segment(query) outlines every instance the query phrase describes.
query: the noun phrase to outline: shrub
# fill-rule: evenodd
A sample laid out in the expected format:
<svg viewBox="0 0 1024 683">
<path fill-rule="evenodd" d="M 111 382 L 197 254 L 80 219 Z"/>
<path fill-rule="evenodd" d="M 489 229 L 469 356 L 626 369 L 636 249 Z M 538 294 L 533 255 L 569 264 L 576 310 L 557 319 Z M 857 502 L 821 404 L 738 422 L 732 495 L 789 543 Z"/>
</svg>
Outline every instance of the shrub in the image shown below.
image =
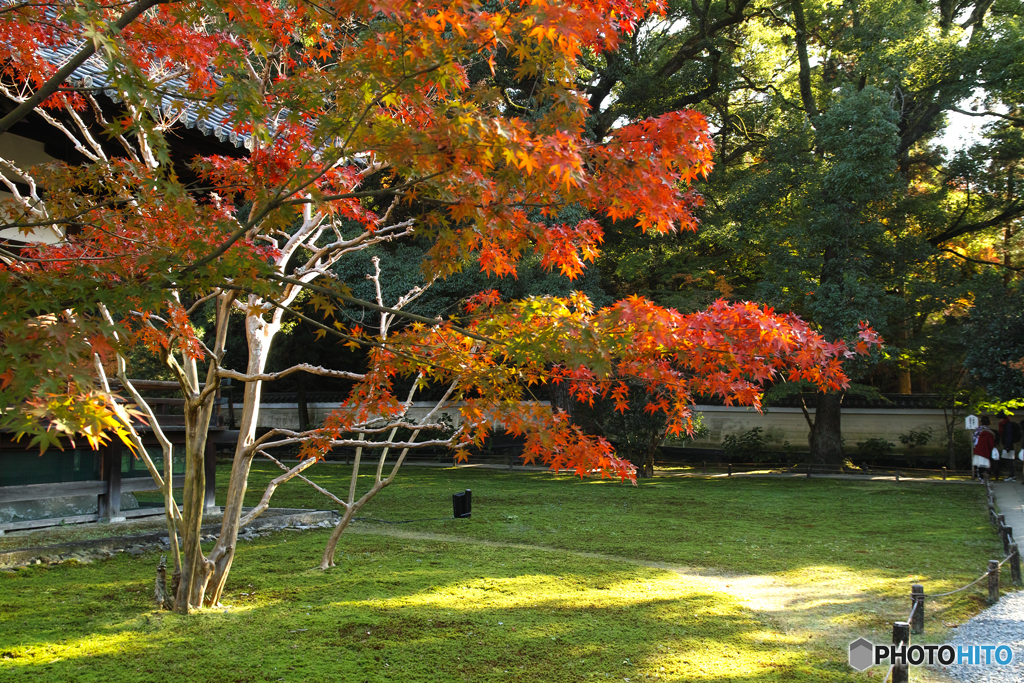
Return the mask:
<svg viewBox="0 0 1024 683">
<path fill-rule="evenodd" d="M 723 439 L 723 447 L 729 460 L 739 462 L 757 462 L 766 458 L 766 440 L 762 433 L 762 428 L 756 427 L 737 436 L 730 434 Z"/>
<path fill-rule="evenodd" d="M 872 461 L 879 457 L 885 457 L 891 454 L 896 445 L 881 438 L 873 437 L 861 442 L 857 442 L 857 453 L 859 457 Z"/>
<path fill-rule="evenodd" d="M 898 437 L 900 442 L 909 449 L 919 446 L 924 446 L 930 441 L 933 434 L 932 428 L 928 428 L 922 431 L 917 431 L 911 430 L 909 434 L 902 434 Z"/>
</svg>

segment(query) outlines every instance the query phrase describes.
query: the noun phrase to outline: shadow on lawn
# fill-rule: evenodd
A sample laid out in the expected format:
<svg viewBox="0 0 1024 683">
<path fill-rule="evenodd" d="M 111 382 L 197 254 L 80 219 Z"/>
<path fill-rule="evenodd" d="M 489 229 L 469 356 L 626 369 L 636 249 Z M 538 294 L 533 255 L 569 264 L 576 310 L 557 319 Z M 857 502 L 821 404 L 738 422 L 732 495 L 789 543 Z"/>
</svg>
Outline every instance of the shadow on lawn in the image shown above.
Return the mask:
<svg viewBox="0 0 1024 683">
<path fill-rule="evenodd" d="M 835 651 L 803 650 L 740 607 L 734 599 L 670 572 L 562 554 L 361 536 L 344 539 L 338 568 L 328 572 L 312 569 L 327 534 L 280 534 L 241 547 L 225 601 L 231 608 L 185 617 L 153 611 L 150 601 L 155 554 L 136 560 L 124 557 L 90 566 L 38 568 L 0 577 L 0 678 L 7 680 L 80 681 L 173 681 L 516 681 L 538 683 L 596 680 L 651 680 L 766 683 L 770 681 L 859 680 Z"/>
</svg>

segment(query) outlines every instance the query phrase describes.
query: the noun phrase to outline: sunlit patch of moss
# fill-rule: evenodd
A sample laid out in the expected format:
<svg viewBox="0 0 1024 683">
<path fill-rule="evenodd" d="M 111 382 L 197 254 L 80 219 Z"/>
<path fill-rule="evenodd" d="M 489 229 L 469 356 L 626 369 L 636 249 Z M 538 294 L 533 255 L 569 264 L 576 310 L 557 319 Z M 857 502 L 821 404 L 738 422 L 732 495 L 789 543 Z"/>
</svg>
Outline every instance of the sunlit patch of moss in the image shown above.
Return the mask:
<svg viewBox="0 0 1024 683">
<path fill-rule="evenodd" d="M 130 560 L 121 557 L 91 566 L 39 569 L 0 577 L 0 585 L 11 627 L 0 634 L 0 651 L 13 655 L 0 661 L 3 680 L 102 681 L 174 680 L 305 681 L 368 680 L 372 681 L 507 680 L 535 683 L 613 677 L 618 680 L 829 680 L 830 672 L 813 665 L 793 679 L 794 666 L 806 666 L 800 646 L 787 642 L 733 598 L 696 578 L 674 572 L 557 553 L 355 536 L 343 540 L 338 568 L 324 573 L 309 569 L 327 534 L 309 533 L 300 536 L 282 534 L 242 546 L 225 599 L 232 606 L 185 617 L 152 610 L 148 596 L 156 555 Z M 55 631 L 39 616 L 52 615 L 63 627 Z M 66 591 L 74 591 L 78 600 L 60 602 Z M 113 588 L 123 591 L 119 600 L 105 591 Z"/>
<path fill-rule="evenodd" d="M 909 609 L 909 583 L 924 582 L 928 591 L 949 590 L 975 579 L 999 545 L 984 513 L 982 490 L 974 487 L 796 480 L 656 479 L 636 487 L 536 473 L 409 469 L 365 510 L 367 515 L 392 520 L 421 519 L 398 527 L 363 522 L 341 541 L 335 570 L 315 570 L 327 532 L 281 533 L 241 544 L 224 600 L 226 607 L 184 618 L 154 610 L 150 602 L 157 555 L 121 557 L 87 566 L 38 568 L 0 575 L 0 680 L 149 681 L 388 681 L 509 680 L 530 682 L 640 679 L 727 681 L 862 681 L 844 663 L 849 635 L 880 637 Z M 941 622 L 960 620 L 983 607 L 980 595 L 961 595 L 937 605 L 924 641 L 942 639 Z M 300 482 L 288 482 L 274 503 L 294 507 L 329 507 L 329 500 Z M 425 520 L 451 513 L 451 492 L 473 488 L 474 516 L 467 520 Z M 330 490 L 347 489 L 346 467 L 328 465 L 314 469 L 313 478 Z M 253 496 L 277 471 L 257 462 L 250 491 Z M 94 638 L 107 645 L 100 656 L 74 648 Z M 385 537 L 377 532 L 441 534 L 439 539 Z M 648 563 L 645 567 L 592 556 L 593 552 Z M 538 545 L 561 550 L 546 552 L 529 548 Z"/>
</svg>

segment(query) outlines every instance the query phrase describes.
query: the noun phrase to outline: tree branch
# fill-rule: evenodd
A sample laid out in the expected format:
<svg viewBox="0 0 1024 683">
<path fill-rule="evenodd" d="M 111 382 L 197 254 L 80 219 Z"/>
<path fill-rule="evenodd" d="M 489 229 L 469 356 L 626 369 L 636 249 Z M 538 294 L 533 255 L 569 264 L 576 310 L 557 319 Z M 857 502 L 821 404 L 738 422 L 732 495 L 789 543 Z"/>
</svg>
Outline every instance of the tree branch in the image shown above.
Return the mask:
<svg viewBox="0 0 1024 683">
<path fill-rule="evenodd" d="M 329 369 L 304 363 L 293 366 L 282 371 L 271 373 L 263 373 L 250 375 L 222 368 L 218 369 L 217 373 L 219 377 L 237 380 L 242 382 L 273 381 L 283 378 L 300 371 L 321 376 L 358 381 L 364 379 L 366 375 Z"/>
<path fill-rule="evenodd" d="M 269 275 L 270 279 L 285 283 L 300 285 L 309 289 L 335 297 L 343 301 L 362 307 L 420 322 L 431 325 L 438 325 L 442 320 L 429 318 L 393 308 L 377 304 L 341 293 L 335 290 L 310 283 L 305 283 L 287 276 Z M 469 338 L 493 344 L 499 344 L 497 340 L 482 336 L 462 327 L 451 324 L 450 328 Z"/>
<path fill-rule="evenodd" d="M 956 227 L 952 227 L 927 240 L 932 246 L 939 247 L 942 243 L 959 236 L 980 231 L 988 228 L 994 227 L 1024 214 L 1024 202 L 1014 201 L 998 215 L 988 220 Z"/>
<path fill-rule="evenodd" d="M 1020 272 L 1024 271 L 1024 267 L 1014 267 L 1005 263 L 997 261 L 990 261 L 981 259 L 977 259 L 964 255 L 953 249 L 949 248 L 940 248 L 940 252 L 950 253 L 965 261 L 973 263 L 1007 269 L 1016 272 Z"/>
<path fill-rule="evenodd" d="M 11 127 L 23 119 L 49 97 L 56 92 L 63 83 L 97 51 L 97 40 L 92 40 L 85 43 L 79 51 L 60 69 L 52 76 L 30 97 L 20 104 L 0 121 L 0 135 L 10 130 Z M 140 0 L 137 4 L 124 13 L 111 27 L 119 33 L 147 10 L 158 5 L 172 2 L 174 0 Z"/>
<path fill-rule="evenodd" d="M 950 107 L 949 110 L 965 115 L 979 117 L 989 116 L 996 117 L 1009 121 L 1018 127 L 1024 127 L 1024 118 L 1009 115 L 989 110 L 984 110 L 979 112 L 963 110 L 957 107 Z"/>
</svg>

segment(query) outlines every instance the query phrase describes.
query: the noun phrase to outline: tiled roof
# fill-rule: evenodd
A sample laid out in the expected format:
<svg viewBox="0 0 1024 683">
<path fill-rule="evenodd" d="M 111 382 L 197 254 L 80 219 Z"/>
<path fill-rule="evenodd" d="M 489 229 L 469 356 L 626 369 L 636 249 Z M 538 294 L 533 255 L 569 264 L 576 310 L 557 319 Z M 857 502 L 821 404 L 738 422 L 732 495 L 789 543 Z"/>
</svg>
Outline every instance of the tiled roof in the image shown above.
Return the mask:
<svg viewBox="0 0 1024 683">
<path fill-rule="evenodd" d="M 204 135 L 213 136 L 223 142 L 229 142 L 236 147 L 251 149 L 251 138 L 233 131 L 229 123 L 230 110 L 220 107 L 202 107 L 188 104 L 164 94 L 158 107 L 166 117 L 182 112 L 180 120 L 186 127 L 197 130 Z M 115 102 L 120 102 L 121 94 L 113 88 L 106 87 L 109 82 L 106 64 L 102 58 L 94 55 L 75 71 L 70 80 L 77 86 L 89 88 L 101 88 L 106 96 Z M 44 56 L 56 66 L 65 63 L 78 52 L 80 44 L 71 44 L 44 51 Z M 187 84 L 182 78 L 173 78 L 166 81 L 164 87 L 171 92 L 178 88 L 184 93 L 188 88 Z"/>
</svg>

